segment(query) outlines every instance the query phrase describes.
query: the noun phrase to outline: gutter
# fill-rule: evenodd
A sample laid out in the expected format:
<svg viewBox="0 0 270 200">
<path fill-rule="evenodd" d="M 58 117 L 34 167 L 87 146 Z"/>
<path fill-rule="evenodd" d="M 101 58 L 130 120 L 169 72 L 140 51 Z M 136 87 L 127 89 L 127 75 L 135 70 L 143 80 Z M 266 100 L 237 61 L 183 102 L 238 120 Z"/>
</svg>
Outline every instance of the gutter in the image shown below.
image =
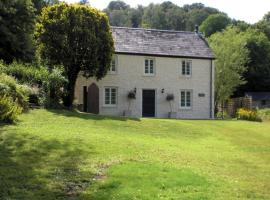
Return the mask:
<svg viewBox="0 0 270 200">
<path fill-rule="evenodd" d="M 213 93 L 212 89 L 213 91 L 213 85 L 212 87 L 213 79 L 212 81 L 213 77 L 213 71 L 212 67 L 213 69 L 213 63 L 212 65 L 213 61 L 214 60 L 209 61 L 211 62 L 210 67 L 210 119 L 214 118 L 213 117 L 213 110 L 212 112 L 213 107 L 212 96 L 213 98 Z"/>
</svg>

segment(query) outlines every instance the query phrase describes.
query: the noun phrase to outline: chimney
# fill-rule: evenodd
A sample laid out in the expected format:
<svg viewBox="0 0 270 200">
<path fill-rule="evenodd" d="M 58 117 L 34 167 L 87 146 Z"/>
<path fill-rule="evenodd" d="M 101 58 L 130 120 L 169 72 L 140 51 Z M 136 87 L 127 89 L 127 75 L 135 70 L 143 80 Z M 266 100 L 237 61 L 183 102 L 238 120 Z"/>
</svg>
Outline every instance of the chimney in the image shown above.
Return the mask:
<svg viewBox="0 0 270 200">
<path fill-rule="evenodd" d="M 199 33 L 199 26 L 197 25 L 195 25 L 195 33 Z"/>
</svg>

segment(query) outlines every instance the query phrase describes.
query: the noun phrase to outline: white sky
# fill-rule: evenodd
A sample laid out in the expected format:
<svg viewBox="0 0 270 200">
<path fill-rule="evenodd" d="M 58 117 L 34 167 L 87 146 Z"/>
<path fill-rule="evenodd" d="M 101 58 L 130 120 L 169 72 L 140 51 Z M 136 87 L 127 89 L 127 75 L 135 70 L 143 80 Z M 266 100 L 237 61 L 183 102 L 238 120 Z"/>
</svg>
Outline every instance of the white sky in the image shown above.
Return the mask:
<svg viewBox="0 0 270 200">
<path fill-rule="evenodd" d="M 270 0 L 170 0 L 172 2 L 182 7 L 185 4 L 190 4 L 198 2 L 203 3 L 204 5 L 216 8 L 228 14 L 232 18 L 239 20 L 243 20 L 250 23 L 254 23 L 262 19 L 263 15 L 270 11 Z M 168 0 L 122 0 L 133 7 L 136 7 L 138 4 L 146 6 L 150 3 L 161 3 Z M 92 6 L 102 10 L 108 5 L 111 0 L 88 0 Z M 70 3 L 78 2 L 80 0 L 64 0 Z"/>
</svg>

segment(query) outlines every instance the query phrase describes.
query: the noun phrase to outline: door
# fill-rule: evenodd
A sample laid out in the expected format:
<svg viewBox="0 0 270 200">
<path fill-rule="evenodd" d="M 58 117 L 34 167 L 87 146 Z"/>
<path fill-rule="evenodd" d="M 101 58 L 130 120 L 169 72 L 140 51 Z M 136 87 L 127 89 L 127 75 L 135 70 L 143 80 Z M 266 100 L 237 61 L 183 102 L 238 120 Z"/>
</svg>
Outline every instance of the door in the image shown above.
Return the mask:
<svg viewBox="0 0 270 200">
<path fill-rule="evenodd" d="M 155 90 L 143 90 L 142 99 L 142 116 L 145 117 L 155 117 Z"/>
<path fill-rule="evenodd" d="M 83 86 L 83 112 L 87 112 L 87 103 L 88 105 L 87 101 L 88 103 L 87 98 L 88 95 L 87 92 L 88 94 L 87 90 L 87 86 Z"/>
<path fill-rule="evenodd" d="M 88 91 L 88 103 L 87 108 L 88 112 L 96 114 L 99 114 L 99 90 L 98 86 L 94 83 L 93 83 L 89 86 Z"/>
</svg>

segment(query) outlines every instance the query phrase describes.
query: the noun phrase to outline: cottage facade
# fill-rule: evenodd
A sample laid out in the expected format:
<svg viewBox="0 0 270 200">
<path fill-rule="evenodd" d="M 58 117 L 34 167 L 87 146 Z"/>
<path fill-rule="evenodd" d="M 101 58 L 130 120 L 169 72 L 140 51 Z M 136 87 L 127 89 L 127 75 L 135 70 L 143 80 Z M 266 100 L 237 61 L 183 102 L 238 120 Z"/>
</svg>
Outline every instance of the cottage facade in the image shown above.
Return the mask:
<svg viewBox="0 0 270 200">
<path fill-rule="evenodd" d="M 214 88 L 214 73 L 213 54 L 206 42 L 198 33 L 190 32 L 167 31 L 148 29 L 111 27 L 115 43 L 115 52 L 110 70 L 103 79 L 98 81 L 92 78 L 87 79 L 80 75 L 77 80 L 75 92 L 75 97 L 80 108 L 84 111 L 106 115 L 141 117 L 153 117 L 166 118 L 173 113 L 172 117 L 190 119 L 204 119 L 213 118 Z M 128 99 L 128 93 L 135 94 L 136 99 Z M 173 94 L 174 98 L 171 102 L 166 100 L 167 96 Z"/>
</svg>

